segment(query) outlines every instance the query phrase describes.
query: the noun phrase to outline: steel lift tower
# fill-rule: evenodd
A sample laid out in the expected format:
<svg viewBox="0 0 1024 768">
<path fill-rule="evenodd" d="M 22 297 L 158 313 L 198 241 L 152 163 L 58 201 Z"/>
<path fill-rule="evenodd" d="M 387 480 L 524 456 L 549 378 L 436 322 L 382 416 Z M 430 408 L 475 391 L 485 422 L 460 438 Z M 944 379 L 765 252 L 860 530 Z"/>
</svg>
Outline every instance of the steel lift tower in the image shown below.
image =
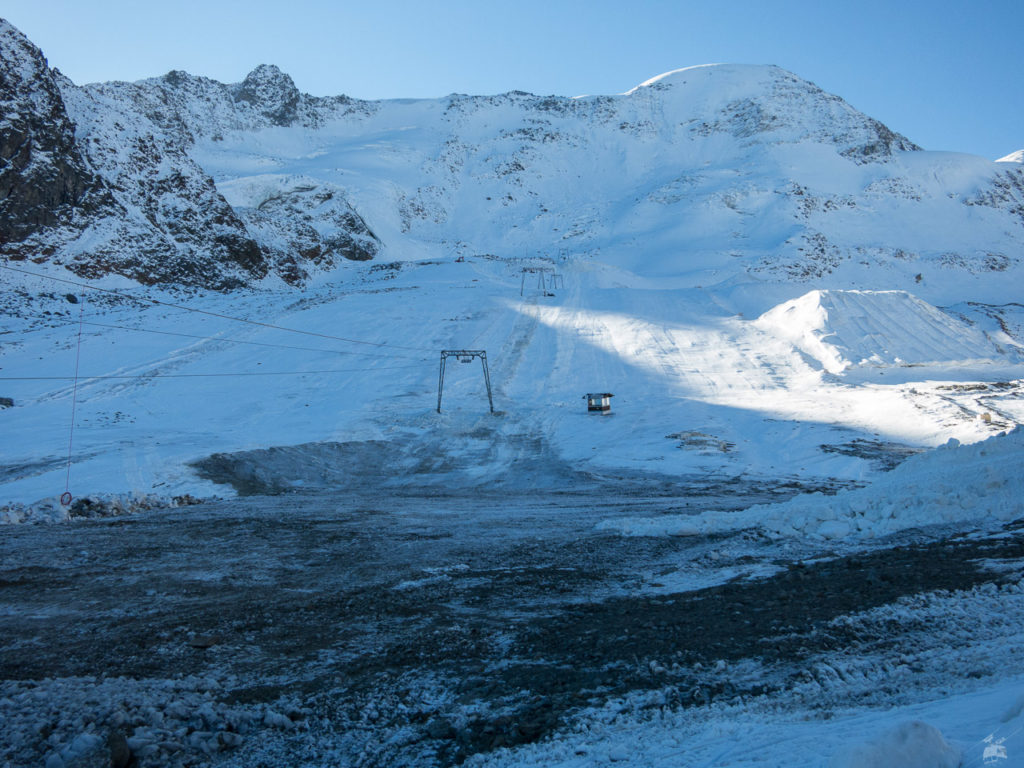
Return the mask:
<svg viewBox="0 0 1024 768">
<path fill-rule="evenodd" d="M 441 409 L 446 363 L 448 357 L 454 357 L 461 363 L 470 363 L 477 358 L 481 359 L 483 373 L 490 407 L 490 413 L 494 413 L 492 393 L 486 354 L 486 350 L 442 350 L 440 354 L 439 387 L 438 393 L 437 412 L 441 413 Z"/>
</svg>

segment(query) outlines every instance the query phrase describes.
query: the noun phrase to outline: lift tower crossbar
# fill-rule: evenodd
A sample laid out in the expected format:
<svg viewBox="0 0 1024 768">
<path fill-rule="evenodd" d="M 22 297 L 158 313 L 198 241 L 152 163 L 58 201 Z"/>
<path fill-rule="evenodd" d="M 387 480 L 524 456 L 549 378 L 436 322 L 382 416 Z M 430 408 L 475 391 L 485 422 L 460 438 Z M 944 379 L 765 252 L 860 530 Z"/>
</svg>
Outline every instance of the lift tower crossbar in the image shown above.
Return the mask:
<svg viewBox="0 0 1024 768">
<path fill-rule="evenodd" d="M 448 357 L 453 357 L 462 363 L 471 363 L 474 359 L 479 358 L 481 362 L 491 413 L 494 413 L 492 393 L 486 354 L 486 350 L 466 350 L 441 350 L 440 355 L 439 384 L 438 395 L 437 412 L 441 413 L 441 408 L 446 364 Z"/>
<path fill-rule="evenodd" d="M 524 296 L 526 278 L 527 274 L 537 274 L 537 288 L 543 293 L 547 294 L 548 290 L 547 281 L 550 276 L 553 280 L 555 276 L 553 267 L 541 266 L 528 266 L 522 268 L 521 289 L 520 295 Z"/>
</svg>

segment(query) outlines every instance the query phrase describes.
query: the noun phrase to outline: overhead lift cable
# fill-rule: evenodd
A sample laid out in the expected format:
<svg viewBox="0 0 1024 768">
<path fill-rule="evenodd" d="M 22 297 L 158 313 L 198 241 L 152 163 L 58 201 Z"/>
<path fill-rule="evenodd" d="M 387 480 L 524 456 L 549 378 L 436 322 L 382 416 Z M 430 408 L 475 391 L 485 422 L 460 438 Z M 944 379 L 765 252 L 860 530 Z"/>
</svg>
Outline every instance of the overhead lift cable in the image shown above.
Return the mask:
<svg viewBox="0 0 1024 768">
<path fill-rule="evenodd" d="M 84 325 L 89 326 L 181 337 L 207 341 L 259 346 L 304 351 L 318 352 L 330 354 L 351 355 L 389 359 L 399 357 L 411 358 L 405 355 L 387 354 L 378 354 L 345 350 L 303 347 L 290 345 L 251 341 L 215 336 L 205 336 L 152 329 L 91 322 L 85 322 Z"/>
<path fill-rule="evenodd" d="M 393 344 L 386 342 L 375 342 L 338 336 L 282 326 L 233 316 L 221 313 L 189 307 L 146 297 L 133 296 L 116 290 L 104 288 L 81 282 L 16 268 L 0 263 L 0 268 L 37 278 L 50 280 L 113 295 L 125 300 L 166 307 L 277 330 L 349 343 L 388 349 L 398 349 L 434 353 L 437 349 Z"/>
<path fill-rule="evenodd" d="M 152 379 L 161 378 L 229 377 L 295 375 L 302 375 L 385 371 L 420 368 L 420 365 L 405 365 L 374 368 L 329 369 L 324 370 L 290 371 L 242 372 L 175 374 L 150 374 L 146 373 L 130 374 L 88 376 L 82 375 L 77 377 L 61 376 L 0 377 L 0 381 L 78 381 Z"/>
<path fill-rule="evenodd" d="M 140 327 L 85 321 L 84 326 L 128 331 L 187 338 L 203 341 L 218 342 L 322 353 L 383 359 L 414 359 L 424 361 L 431 359 L 425 356 L 415 356 L 394 352 L 378 353 L 335 349 L 320 347 L 315 348 L 293 345 L 253 341 L 213 335 L 205 336 Z M 22 331 L 18 335 L 33 334 L 40 334 L 77 326 L 77 320 L 72 324 L 33 328 Z M 0 332 L 0 337 L 6 334 L 14 335 L 14 332 Z"/>
</svg>

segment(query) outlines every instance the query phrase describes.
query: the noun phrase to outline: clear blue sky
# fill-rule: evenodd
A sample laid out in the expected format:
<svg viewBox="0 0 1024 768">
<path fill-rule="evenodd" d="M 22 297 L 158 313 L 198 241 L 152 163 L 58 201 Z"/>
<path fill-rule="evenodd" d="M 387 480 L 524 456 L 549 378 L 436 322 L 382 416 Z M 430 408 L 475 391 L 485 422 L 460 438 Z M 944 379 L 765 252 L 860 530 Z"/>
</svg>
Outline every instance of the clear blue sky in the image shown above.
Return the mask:
<svg viewBox="0 0 1024 768">
<path fill-rule="evenodd" d="M 30 37 L 62 72 L 78 84 L 116 79 L 135 80 L 180 69 L 226 82 L 239 82 L 255 65 L 272 62 L 291 75 L 301 91 L 316 95 L 346 94 L 362 98 L 437 97 L 450 93 L 491 94 L 513 89 L 560 95 L 620 93 L 653 76 L 672 69 L 713 62 L 777 64 L 835 94 L 928 149 L 970 152 L 994 159 L 1024 147 L 1024 0 L 727 0 L 702 2 L 641 0 L 307 0 L 182 0 L 153 3 L 142 0 L 4 0 L 0 14 Z"/>
</svg>

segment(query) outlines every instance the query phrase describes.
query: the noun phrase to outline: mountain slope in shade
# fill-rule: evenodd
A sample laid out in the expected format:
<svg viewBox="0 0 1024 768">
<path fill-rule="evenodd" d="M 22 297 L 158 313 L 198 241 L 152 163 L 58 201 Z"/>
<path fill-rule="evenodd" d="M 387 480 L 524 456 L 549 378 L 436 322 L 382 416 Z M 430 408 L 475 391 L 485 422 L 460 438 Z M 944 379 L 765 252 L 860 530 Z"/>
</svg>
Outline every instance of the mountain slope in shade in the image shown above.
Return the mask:
<svg viewBox="0 0 1024 768">
<path fill-rule="evenodd" d="M 41 52 L 11 26 L 0 22 L 0 173 L 0 244 L 10 255 L 21 255 L 17 247 L 6 249 L 11 244 L 23 243 L 25 250 L 34 251 L 44 233 L 74 228 L 78 209 L 89 207 L 107 208 L 114 215 L 124 213 L 113 206 L 101 180 L 87 166 L 75 140 L 75 129 L 67 114 L 57 81 Z"/>
</svg>

